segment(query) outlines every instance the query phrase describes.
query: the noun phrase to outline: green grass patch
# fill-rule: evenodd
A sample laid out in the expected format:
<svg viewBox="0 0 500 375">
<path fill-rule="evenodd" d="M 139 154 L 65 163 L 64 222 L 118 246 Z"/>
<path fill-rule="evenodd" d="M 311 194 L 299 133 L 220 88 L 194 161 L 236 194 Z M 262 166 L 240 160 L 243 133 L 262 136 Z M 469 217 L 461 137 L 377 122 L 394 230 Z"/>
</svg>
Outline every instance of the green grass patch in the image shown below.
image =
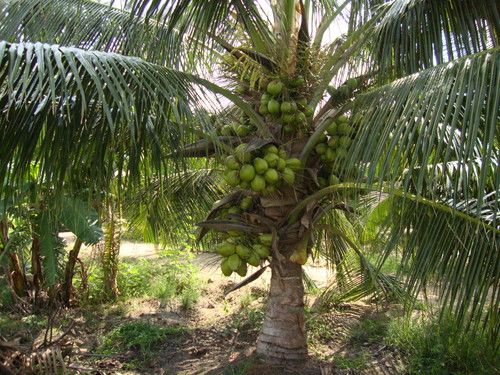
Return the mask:
<svg viewBox="0 0 500 375">
<path fill-rule="evenodd" d="M 354 370 L 360 371 L 366 368 L 368 360 L 368 355 L 364 352 L 359 353 L 353 356 L 344 356 L 337 354 L 333 356 L 332 360 L 335 367 L 339 369 Z"/>
<path fill-rule="evenodd" d="M 136 365 L 144 365 L 155 357 L 162 344 L 167 338 L 176 338 L 186 332 L 186 329 L 182 327 L 162 327 L 145 322 L 133 322 L 123 324 L 113 330 L 105 335 L 98 349 L 98 352 L 109 355 L 117 354 L 129 351 L 137 352 L 139 363 L 130 362 Z"/>
<path fill-rule="evenodd" d="M 121 259 L 120 261 L 117 279 L 119 294 L 119 301 L 124 301 L 134 298 L 148 297 L 158 299 L 163 302 L 167 302 L 175 300 L 179 301 L 182 307 L 187 309 L 193 307 L 199 297 L 200 283 L 196 268 L 191 264 L 189 255 L 185 251 L 175 250 L 166 250 L 161 252 L 159 258 L 153 259 Z M 102 303 L 103 289 L 103 272 L 96 261 L 92 266 L 89 273 L 87 294 L 82 296 L 82 304 L 93 305 Z M 81 285 L 81 280 L 76 279 L 74 284 L 78 289 Z"/>
<path fill-rule="evenodd" d="M 365 344 L 371 344 L 379 342 L 383 340 L 387 333 L 389 318 L 381 314 L 376 315 L 364 317 L 355 325 L 351 328 L 348 334 L 350 343 L 355 346 L 359 346 Z"/>
<path fill-rule="evenodd" d="M 435 317 L 414 319 L 406 318 L 398 318 L 391 321 L 388 328 L 387 343 L 398 349 L 406 360 L 408 374 L 427 374 L 431 375 L 452 374 L 468 374 L 475 375 L 500 373 L 500 359 L 498 351 L 498 344 L 492 345 L 492 339 L 488 333 L 479 331 L 469 332 L 464 332 L 453 317 L 449 316 L 440 321 Z"/>
<path fill-rule="evenodd" d="M 321 343 L 326 343 L 331 341 L 339 334 L 335 330 L 335 328 L 332 323 L 328 318 L 329 314 L 327 313 L 313 313 L 307 308 L 305 312 L 306 321 L 306 325 L 308 344 L 314 346 Z"/>
</svg>

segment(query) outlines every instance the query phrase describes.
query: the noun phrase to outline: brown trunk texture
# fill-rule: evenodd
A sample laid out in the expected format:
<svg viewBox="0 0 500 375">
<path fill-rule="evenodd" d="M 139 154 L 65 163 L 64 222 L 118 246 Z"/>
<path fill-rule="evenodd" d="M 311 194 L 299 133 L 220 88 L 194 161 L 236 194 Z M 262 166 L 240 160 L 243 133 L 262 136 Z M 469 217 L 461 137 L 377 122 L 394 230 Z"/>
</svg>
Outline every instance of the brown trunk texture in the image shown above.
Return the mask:
<svg viewBox="0 0 500 375">
<path fill-rule="evenodd" d="M 267 361 L 273 363 L 287 363 L 301 361 L 307 359 L 307 348 L 304 309 L 304 289 L 302 279 L 302 270 L 301 266 L 288 260 L 279 261 L 273 260 L 271 265 L 272 273 L 268 304 L 263 326 L 257 341 L 257 353 Z"/>
<path fill-rule="evenodd" d="M 27 292 L 27 284 L 25 275 L 23 271 L 20 259 L 18 254 L 10 252 L 9 255 L 10 263 L 8 271 L 6 271 L 10 273 L 7 278 L 8 282 L 10 281 L 13 289 L 17 296 L 22 297 L 26 296 Z M 8 231 L 8 224 L 6 220 L 2 220 L 0 223 L 0 229 L 2 249 L 6 247 L 9 240 Z"/>
<path fill-rule="evenodd" d="M 31 264 L 33 279 L 33 284 L 36 298 L 41 290 L 43 283 L 43 276 L 41 263 L 40 244 L 39 238 L 35 235 L 32 240 L 31 255 L 32 264 Z"/>
<path fill-rule="evenodd" d="M 65 275 L 63 291 L 63 303 L 69 307 L 72 294 L 73 287 L 72 282 L 74 274 L 74 270 L 78 257 L 80 249 L 82 245 L 82 241 L 77 238 L 73 248 L 70 252 L 68 256 L 68 260 L 65 269 Z"/>
</svg>

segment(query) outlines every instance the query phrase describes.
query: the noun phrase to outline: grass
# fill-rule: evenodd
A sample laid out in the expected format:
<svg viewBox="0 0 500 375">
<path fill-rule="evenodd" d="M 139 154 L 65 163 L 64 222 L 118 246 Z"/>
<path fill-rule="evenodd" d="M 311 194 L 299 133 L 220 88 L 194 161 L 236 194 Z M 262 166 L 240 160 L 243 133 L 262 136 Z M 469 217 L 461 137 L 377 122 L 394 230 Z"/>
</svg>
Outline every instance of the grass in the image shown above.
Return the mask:
<svg viewBox="0 0 500 375">
<path fill-rule="evenodd" d="M 397 318 L 389 323 L 386 342 L 401 352 L 404 356 L 409 374 L 427 374 L 431 375 L 458 374 L 482 375 L 499 373 L 500 357 L 498 351 L 498 345 L 492 345 L 491 337 L 485 332 L 477 331 L 464 333 L 459 327 L 455 319 L 450 315 L 439 321 L 437 317 L 413 319 L 407 318 Z"/>
<path fill-rule="evenodd" d="M 364 351 L 353 356 L 343 356 L 339 354 L 334 355 L 332 359 L 333 363 L 336 368 L 341 369 L 357 370 L 359 371 L 367 368 L 368 356 Z"/>
<path fill-rule="evenodd" d="M 240 332 L 255 332 L 259 330 L 263 322 L 265 314 L 265 303 L 254 303 L 257 299 L 261 297 L 261 292 L 256 289 L 252 289 L 252 291 L 242 296 L 239 301 L 239 309 L 230 315 L 227 321 L 229 322 L 225 328 L 226 333 L 236 330 Z M 226 312 L 228 312 L 226 305 Z"/>
<path fill-rule="evenodd" d="M 308 344 L 314 346 L 317 344 L 332 341 L 338 334 L 332 324 L 328 319 L 329 314 L 313 313 L 307 308 L 305 312 L 306 318 L 306 325 Z"/>
<path fill-rule="evenodd" d="M 350 329 L 348 336 L 348 340 L 353 346 L 358 346 L 380 342 L 383 340 L 387 333 L 387 329 L 389 321 L 388 317 L 382 314 L 378 314 L 376 315 L 363 317 L 359 322 Z"/>
<path fill-rule="evenodd" d="M 114 355 L 129 351 L 134 351 L 138 356 L 138 361 L 131 361 L 133 367 L 138 367 L 147 364 L 154 359 L 161 346 L 161 343 L 165 341 L 167 337 L 176 338 L 186 332 L 186 328 L 182 327 L 162 327 L 146 322 L 132 322 L 125 323 L 114 329 L 104 336 L 98 350 L 101 354 Z"/>
<path fill-rule="evenodd" d="M 193 307 L 199 297 L 199 287 L 200 281 L 197 275 L 197 270 L 190 262 L 189 254 L 176 250 L 164 250 L 157 259 L 121 259 L 117 279 L 119 293 L 119 301 L 124 301 L 134 298 L 154 298 L 166 303 L 178 300 L 183 308 L 188 309 Z M 98 264 L 94 264 L 89 274 L 87 295 L 82 297 L 84 305 L 94 305 L 102 303 L 103 289 L 103 278 L 102 271 Z M 78 288 L 81 284 L 81 280 L 76 279 L 74 284 Z"/>
</svg>

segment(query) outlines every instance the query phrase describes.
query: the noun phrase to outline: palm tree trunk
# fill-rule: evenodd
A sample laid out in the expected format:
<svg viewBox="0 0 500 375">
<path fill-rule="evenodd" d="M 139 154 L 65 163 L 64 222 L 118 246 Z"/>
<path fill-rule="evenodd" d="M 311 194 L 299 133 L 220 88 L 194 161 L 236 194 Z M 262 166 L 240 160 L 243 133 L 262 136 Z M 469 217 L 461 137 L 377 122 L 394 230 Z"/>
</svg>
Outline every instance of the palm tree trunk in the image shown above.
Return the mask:
<svg viewBox="0 0 500 375">
<path fill-rule="evenodd" d="M 33 280 L 33 284 L 35 295 L 35 300 L 42 289 L 43 281 L 43 273 L 41 264 L 40 243 L 39 239 L 37 235 L 33 235 L 32 241 L 31 252 L 31 265 Z"/>
<path fill-rule="evenodd" d="M 267 310 L 262 329 L 257 341 L 257 353 L 268 362 L 275 363 L 287 363 L 306 360 L 307 354 L 307 347 L 304 308 L 304 289 L 302 279 L 302 266 L 285 259 L 280 261 L 274 259 L 271 264 L 272 273 Z"/>
<path fill-rule="evenodd" d="M 78 258 L 79 252 L 83 243 L 79 238 L 77 238 L 73 248 L 70 252 L 68 256 L 68 260 L 65 269 L 65 276 L 63 290 L 63 303 L 69 307 L 72 293 L 72 289 L 73 287 L 72 282 L 74 274 L 74 269 Z"/>
<path fill-rule="evenodd" d="M 27 290 L 27 284 L 25 274 L 22 267 L 18 254 L 11 252 L 9 254 L 10 264 L 6 272 L 10 272 L 7 278 L 7 281 L 12 283 L 12 289 L 16 294 L 17 296 L 22 297 L 26 296 Z M 3 250 L 6 247 L 9 240 L 8 233 L 8 222 L 5 220 L 0 220 L 0 241 Z"/>
<path fill-rule="evenodd" d="M 119 295 L 119 291 L 117 281 L 119 257 L 121 235 L 119 217 L 119 211 L 115 213 L 116 207 L 116 202 L 114 202 L 110 199 L 107 206 L 107 217 L 104 226 L 104 244 L 102 258 L 102 264 L 104 276 L 104 292 L 106 300 L 115 300 Z"/>
</svg>

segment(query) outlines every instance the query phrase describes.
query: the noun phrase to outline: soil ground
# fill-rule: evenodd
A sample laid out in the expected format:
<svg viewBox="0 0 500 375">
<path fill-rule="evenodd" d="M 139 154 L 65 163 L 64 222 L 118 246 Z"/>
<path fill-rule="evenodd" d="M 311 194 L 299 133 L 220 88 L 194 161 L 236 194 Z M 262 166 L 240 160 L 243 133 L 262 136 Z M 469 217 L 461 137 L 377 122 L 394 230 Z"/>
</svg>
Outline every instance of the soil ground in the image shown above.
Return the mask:
<svg viewBox="0 0 500 375">
<path fill-rule="evenodd" d="M 208 254 L 200 254 L 193 261 L 200 271 L 200 284 L 201 296 L 193 308 L 186 310 L 175 304 L 165 304 L 153 299 L 133 299 L 121 304 L 96 308 L 78 308 L 60 311 L 57 318 L 60 325 L 60 331 L 66 334 L 59 344 L 69 361 L 67 368 L 73 374 L 254 374 L 262 375 L 269 374 L 404 374 L 401 360 L 396 353 L 377 339 L 379 332 L 364 333 L 363 321 L 373 322 L 380 331 L 385 329 L 384 323 L 392 309 L 380 309 L 374 305 L 362 302 L 343 306 L 334 310 L 318 312 L 312 312 L 308 309 L 308 322 L 310 359 L 306 363 L 287 368 L 263 365 L 254 354 L 256 339 L 263 314 L 270 272 L 266 271 L 260 279 L 226 296 L 225 292 L 242 279 L 238 277 L 224 278 Z M 146 322 L 162 327 L 182 327 L 183 331 L 169 336 L 154 348 L 154 355 L 143 359 L 135 348 L 116 354 L 101 354 L 95 351 L 101 338 L 114 328 L 127 322 Z M 124 242 L 121 249 L 121 257 L 156 257 L 154 245 Z M 306 271 L 318 286 L 324 286 L 330 275 L 328 270 L 320 265 L 306 267 Z M 14 330 L 10 334 L 10 339 L 22 344 L 22 333 Z M 306 304 L 311 306 L 316 296 L 306 295 Z M 9 341 L 9 332 L 0 332 L 3 337 Z"/>
</svg>

